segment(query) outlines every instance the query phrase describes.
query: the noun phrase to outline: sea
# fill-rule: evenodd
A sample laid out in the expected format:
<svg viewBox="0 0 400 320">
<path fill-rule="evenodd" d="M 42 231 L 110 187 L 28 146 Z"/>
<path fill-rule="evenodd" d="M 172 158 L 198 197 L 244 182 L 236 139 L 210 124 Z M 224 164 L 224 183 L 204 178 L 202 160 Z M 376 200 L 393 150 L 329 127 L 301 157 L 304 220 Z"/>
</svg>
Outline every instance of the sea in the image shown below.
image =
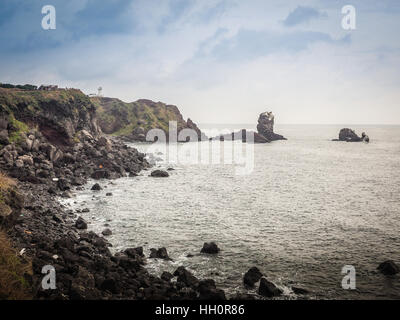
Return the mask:
<svg viewBox="0 0 400 320">
<path fill-rule="evenodd" d="M 283 290 L 284 294 L 276 299 L 400 299 L 400 275 L 384 276 L 377 269 L 379 263 L 390 259 L 400 264 L 400 126 L 364 125 L 275 125 L 275 132 L 284 135 L 288 140 L 264 144 L 246 144 L 239 141 L 224 141 L 212 149 L 209 141 L 179 144 L 154 150 L 154 145 L 143 143 L 130 144 L 146 155 L 155 166 L 136 177 L 128 177 L 110 181 L 99 181 L 104 190 L 97 192 L 89 190 L 95 181 L 90 181 L 74 198 L 61 201 L 70 209 L 90 208 L 90 213 L 79 213 L 88 223 L 89 229 L 100 233 L 106 228 L 112 229 L 112 235 L 107 238 L 112 245 L 111 250 L 117 252 L 132 247 L 143 246 L 147 256 L 150 248 L 166 247 L 171 260 L 147 259 L 147 268 L 152 274 L 159 275 L 164 271 L 173 272 L 178 266 L 184 266 L 200 279 L 212 278 L 228 297 L 240 292 L 257 296 L 257 289 L 244 288 L 243 275 L 250 267 L 257 266 L 265 277 Z M 360 135 L 364 130 L 370 138 L 370 143 L 333 142 L 342 127 L 351 127 Z M 250 125 L 209 125 L 200 126 L 208 136 L 244 129 L 256 129 Z M 203 242 L 215 241 L 221 250 L 217 255 L 200 254 Z M 154 178 L 149 176 L 153 169 L 170 169 L 168 178 Z M 184 157 L 193 150 L 204 151 L 202 160 L 196 161 L 199 157 Z M 309 290 L 307 295 L 295 295 L 292 286 Z M 236 164 L 234 150 L 241 150 Z"/>
</svg>

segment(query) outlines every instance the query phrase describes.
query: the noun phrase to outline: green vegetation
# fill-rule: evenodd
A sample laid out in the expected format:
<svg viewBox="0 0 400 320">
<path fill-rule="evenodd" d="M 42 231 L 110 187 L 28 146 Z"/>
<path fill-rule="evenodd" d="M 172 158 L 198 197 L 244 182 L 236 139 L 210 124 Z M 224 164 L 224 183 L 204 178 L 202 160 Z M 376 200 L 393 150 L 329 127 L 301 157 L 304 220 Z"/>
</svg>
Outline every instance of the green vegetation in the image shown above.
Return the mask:
<svg viewBox="0 0 400 320">
<path fill-rule="evenodd" d="M 14 130 L 12 132 L 9 137 L 9 139 L 10 143 L 14 143 L 18 144 L 22 142 L 23 138 L 23 133 L 25 133 L 29 131 L 29 127 L 23 122 L 19 121 L 15 119 L 14 115 L 11 114 L 9 117 L 9 122 Z"/>
<path fill-rule="evenodd" d="M 12 246 L 5 232 L 0 230 L 0 299 L 15 300 L 28 300 L 32 299 L 32 295 L 29 283 L 26 281 L 25 274 L 32 274 L 32 268 L 31 263 L 20 259 L 16 250 Z"/>
<path fill-rule="evenodd" d="M 25 277 L 26 274 L 32 275 L 32 267 L 30 262 L 22 260 L 18 255 L 17 251 L 12 247 L 6 233 L 2 230 L 0 230 L 0 299 L 18 300 L 25 299 L 31 299 L 32 297 L 30 286 Z M 15 193 L 16 182 L 12 179 L 0 172 L 0 212 L 5 216 L 12 212 L 7 200 L 12 198 Z"/>
<path fill-rule="evenodd" d="M 49 91 L 41 90 L 35 90 L 31 91 L 12 88 L 0 88 L 0 115 L 3 119 L 7 119 L 10 125 L 9 136 L 10 143 L 19 143 L 22 141 L 23 133 L 26 133 L 31 125 L 39 125 L 46 126 L 47 122 L 54 130 L 62 133 L 65 132 L 64 121 L 70 121 L 76 125 L 81 121 L 85 121 L 88 113 L 94 113 L 95 108 L 88 97 L 78 89 L 61 89 Z M 61 137 L 53 137 L 57 140 L 61 143 L 67 143 L 74 138 L 65 134 Z"/>
<path fill-rule="evenodd" d="M 37 86 L 28 84 L 22 85 L 16 85 L 5 83 L 7 84 L 0 83 L 0 87 L 3 88 L 15 88 L 25 90 L 37 90 Z"/>
<path fill-rule="evenodd" d="M 178 128 L 186 127 L 186 123 L 183 118 L 177 107 L 159 102 L 155 102 L 148 100 L 140 100 L 130 103 L 126 103 L 118 99 L 95 97 L 90 99 L 96 107 L 98 120 L 103 132 L 117 136 L 126 135 L 130 135 L 135 128 L 142 127 L 146 132 L 151 129 L 156 128 L 161 129 L 168 133 L 169 127 L 169 121 L 178 121 Z"/>
</svg>

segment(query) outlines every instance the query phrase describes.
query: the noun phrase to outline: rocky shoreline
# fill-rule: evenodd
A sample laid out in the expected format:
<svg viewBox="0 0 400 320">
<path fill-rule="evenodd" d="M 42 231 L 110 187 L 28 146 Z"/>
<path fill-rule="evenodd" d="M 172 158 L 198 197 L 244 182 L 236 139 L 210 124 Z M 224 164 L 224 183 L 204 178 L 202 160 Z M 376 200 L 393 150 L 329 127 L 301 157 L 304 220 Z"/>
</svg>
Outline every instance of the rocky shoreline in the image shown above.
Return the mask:
<svg viewBox="0 0 400 320">
<path fill-rule="evenodd" d="M 52 170 L 48 170 L 48 178 L 38 178 L 29 176 L 29 165 L 26 164 L 17 171 L 7 165 L 3 169 L 9 169 L 10 174 L 19 179 L 18 192 L 22 195 L 13 207 L 12 213 L 3 219 L 3 225 L 8 227 L 7 232 L 15 245 L 25 258 L 32 261 L 33 274 L 26 277 L 33 289 L 33 298 L 38 299 L 152 299 L 160 300 L 167 299 L 179 300 L 184 299 L 225 299 L 224 291 L 217 289 L 213 280 L 209 279 L 200 281 L 182 266 L 171 276 L 165 272 L 161 278 L 150 275 L 145 267 L 146 258 L 141 247 L 127 249 L 114 255 L 109 250 L 110 244 L 105 238 L 87 230 L 86 222 L 71 210 L 67 210 L 57 201 L 56 196 L 71 197 L 73 188 L 78 191 L 89 177 L 110 179 L 122 176 L 121 170 L 111 170 L 118 164 L 111 161 L 112 166 L 101 169 L 90 170 L 90 163 L 100 160 L 96 157 L 88 157 L 82 165 L 83 158 L 79 160 L 81 171 L 74 167 L 75 163 L 56 162 Z M 112 145 L 108 154 L 123 154 L 127 156 L 125 166 L 129 170 L 132 160 L 141 169 L 147 169 L 149 166 L 143 156 L 134 149 L 108 141 Z M 41 283 L 44 276 L 41 269 L 48 264 L 55 268 L 57 289 L 53 290 L 43 290 Z M 156 253 L 149 257 L 165 259 L 166 249 L 159 249 Z M 105 146 L 97 140 L 90 145 L 99 153 Z M 15 150 L 8 150 L 12 155 Z M 177 281 L 170 280 L 177 276 Z M 75 153 L 71 156 L 81 157 Z M 77 173 L 68 175 L 69 171 Z M 130 170 L 135 173 L 140 170 Z M 61 178 L 54 179 L 53 175 Z M 34 157 L 41 156 L 34 153 Z"/>
<path fill-rule="evenodd" d="M 127 249 L 113 255 L 108 248 L 112 245 L 103 237 L 87 230 L 87 223 L 72 211 L 65 208 L 57 201 L 57 197 L 72 198 L 74 190 L 78 192 L 89 179 L 114 179 L 128 176 L 134 178 L 140 171 L 149 169 L 150 165 L 143 154 L 121 142 L 103 135 L 97 123 L 95 108 L 86 95 L 75 89 L 47 92 L 0 88 L 0 167 L 2 174 L 6 174 L 17 182 L 13 187 L 2 186 L 1 193 L 0 228 L 5 231 L 19 253 L 20 258 L 32 264 L 32 272 L 24 274 L 25 282 L 29 284 L 34 299 L 171 299 L 226 299 L 224 292 L 216 288 L 214 280 L 209 279 L 201 281 L 181 266 L 172 277 L 167 274 L 160 278 L 150 275 L 145 267 L 146 258 L 141 247 Z M 42 281 L 45 275 L 41 270 L 46 266 L 54 267 L 56 274 L 56 289 L 42 289 Z M 164 249 L 155 252 L 157 258 L 164 258 Z M 176 276 L 176 281 L 170 281 Z"/>
</svg>

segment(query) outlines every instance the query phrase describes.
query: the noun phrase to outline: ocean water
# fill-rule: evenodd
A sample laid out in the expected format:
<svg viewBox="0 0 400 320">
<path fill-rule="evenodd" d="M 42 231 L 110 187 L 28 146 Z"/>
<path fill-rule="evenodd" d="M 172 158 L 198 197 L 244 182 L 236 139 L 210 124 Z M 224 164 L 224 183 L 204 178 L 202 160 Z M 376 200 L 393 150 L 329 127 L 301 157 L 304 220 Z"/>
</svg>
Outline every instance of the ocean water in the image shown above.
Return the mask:
<svg viewBox="0 0 400 320">
<path fill-rule="evenodd" d="M 400 275 L 387 277 L 376 271 L 378 264 L 390 258 L 400 264 L 400 126 L 350 126 L 360 134 L 363 130 L 371 137 L 371 143 L 331 142 L 343 126 L 281 125 L 275 131 L 287 137 L 287 141 L 253 145 L 254 169 L 246 175 L 236 175 L 235 165 L 221 163 L 211 164 L 186 163 L 170 164 L 165 162 L 166 154 L 154 154 L 158 161 L 156 167 L 164 168 L 173 167 L 169 178 L 150 178 L 150 171 L 144 171 L 138 177 L 99 182 L 106 188 L 99 192 L 90 191 L 91 182 L 74 198 L 65 201 L 66 205 L 76 208 L 88 207 L 91 212 L 81 214 L 89 223 L 89 229 L 100 233 L 108 224 L 114 235 L 108 237 L 114 251 L 143 245 L 148 256 L 149 248 L 166 247 L 173 261 L 148 260 L 147 266 L 151 272 L 158 275 L 163 271 L 174 271 L 179 265 L 184 265 L 200 278 L 212 278 L 230 295 L 239 292 L 256 293 L 242 286 L 243 275 L 251 266 L 256 266 L 273 282 L 285 291 L 281 299 L 299 299 L 304 297 L 294 295 L 289 287 L 296 286 L 309 290 L 308 299 L 400 299 Z M 344 276 L 341 272 L 345 265 L 354 266 L 356 273 L 356 290 L 343 290 L 341 283 Z M 215 241 L 222 250 L 216 256 L 199 254 L 203 242 Z M 147 144 L 132 144 L 145 153 L 151 146 Z M 226 151 L 240 143 L 223 142 Z M 105 197 L 106 192 L 113 192 L 113 197 Z M 182 144 L 177 148 L 188 148 Z M 230 127 L 236 131 L 239 127 Z"/>
</svg>

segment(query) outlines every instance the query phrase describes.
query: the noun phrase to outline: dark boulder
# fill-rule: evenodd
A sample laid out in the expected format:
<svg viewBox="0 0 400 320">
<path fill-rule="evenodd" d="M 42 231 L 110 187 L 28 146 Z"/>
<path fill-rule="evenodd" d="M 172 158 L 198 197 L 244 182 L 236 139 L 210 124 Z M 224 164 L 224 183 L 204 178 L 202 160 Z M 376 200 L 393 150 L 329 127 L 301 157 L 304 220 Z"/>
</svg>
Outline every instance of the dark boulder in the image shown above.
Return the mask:
<svg viewBox="0 0 400 320">
<path fill-rule="evenodd" d="M 109 279 L 106 279 L 102 282 L 101 287 L 102 290 L 108 291 L 114 294 L 115 294 L 119 293 L 120 289 L 120 288 L 117 281 L 116 280 L 112 278 L 107 278 Z"/>
<path fill-rule="evenodd" d="M 150 254 L 150 258 L 157 258 L 161 259 L 170 260 L 169 256 L 168 255 L 167 251 L 165 247 L 161 247 L 163 248 L 156 249 L 152 248 L 150 249 L 151 253 Z"/>
<path fill-rule="evenodd" d="M 83 229 L 87 229 L 87 224 L 85 220 L 81 217 L 78 217 L 78 218 L 75 223 L 75 227 L 78 229 L 83 230 Z"/>
<path fill-rule="evenodd" d="M 197 287 L 199 281 L 191 272 L 187 270 L 182 266 L 180 266 L 174 273 L 173 275 L 178 277 L 177 280 L 177 282 L 179 282 L 183 284 L 188 287 Z"/>
<path fill-rule="evenodd" d="M 363 138 L 359 137 L 355 132 L 354 130 L 348 128 L 344 128 L 340 130 L 339 135 L 339 141 L 354 142 L 359 142 L 363 141 Z M 369 137 L 368 140 L 369 142 Z M 365 133 L 364 134 L 365 136 Z"/>
<path fill-rule="evenodd" d="M 155 170 L 151 172 L 151 176 L 154 177 L 169 177 L 169 173 L 163 170 Z"/>
<path fill-rule="evenodd" d="M 103 230 L 102 233 L 103 236 L 108 236 L 112 235 L 112 231 L 111 230 L 107 228 L 108 229 Z"/>
<path fill-rule="evenodd" d="M 125 250 L 125 252 L 128 256 L 133 257 L 133 258 L 137 256 L 142 257 L 144 257 L 143 248 L 144 247 L 139 247 L 135 248 L 129 248 Z"/>
<path fill-rule="evenodd" d="M 96 191 L 98 191 L 102 190 L 101 186 L 97 183 L 92 186 L 91 190 Z"/>
<path fill-rule="evenodd" d="M 68 181 L 65 179 L 62 178 L 57 181 L 57 186 L 59 190 L 64 191 L 70 190 L 70 187 Z"/>
<path fill-rule="evenodd" d="M 197 289 L 200 293 L 199 298 L 201 300 L 226 300 L 226 297 L 224 291 L 216 288 L 215 281 L 211 279 L 206 279 L 199 282 Z"/>
<path fill-rule="evenodd" d="M 202 250 L 201 248 L 201 253 L 216 254 L 220 251 L 220 250 L 215 242 L 211 242 L 209 243 L 204 243 Z"/>
<path fill-rule="evenodd" d="M 260 285 L 258 291 L 259 294 L 266 297 L 274 297 L 279 296 L 284 292 L 278 288 L 271 282 L 266 279 L 267 278 L 262 277 L 260 281 Z"/>
<path fill-rule="evenodd" d="M 386 275 L 394 275 L 400 272 L 400 268 L 399 267 L 395 262 L 391 260 L 387 260 L 379 265 L 377 269 L 383 274 Z"/>
<path fill-rule="evenodd" d="M 243 280 L 244 284 L 250 287 L 253 287 L 255 283 L 259 281 L 262 277 L 263 275 L 257 267 L 251 267 L 245 274 Z"/>
<path fill-rule="evenodd" d="M 174 277 L 171 273 L 167 272 L 163 272 L 161 276 L 161 279 L 165 281 L 169 281 Z"/>
</svg>

